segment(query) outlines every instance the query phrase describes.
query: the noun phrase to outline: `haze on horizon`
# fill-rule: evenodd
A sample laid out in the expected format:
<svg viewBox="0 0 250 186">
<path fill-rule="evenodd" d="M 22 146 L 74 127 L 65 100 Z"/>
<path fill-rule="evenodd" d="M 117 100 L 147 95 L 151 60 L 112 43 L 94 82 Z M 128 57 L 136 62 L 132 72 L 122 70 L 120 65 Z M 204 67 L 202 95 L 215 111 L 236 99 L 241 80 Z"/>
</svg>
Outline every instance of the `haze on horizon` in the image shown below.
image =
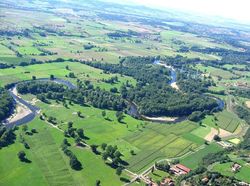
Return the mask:
<svg viewBox="0 0 250 186">
<path fill-rule="evenodd" d="M 162 9 L 163 10 L 168 8 L 191 13 L 196 13 L 200 15 L 209 16 L 219 16 L 219 17 L 232 19 L 237 21 L 246 23 L 250 24 L 250 13 L 249 9 L 250 5 L 250 1 L 248 0 L 128 0 L 123 1 L 125 0 L 119 2 L 123 2 L 138 4 L 150 7 Z"/>
</svg>

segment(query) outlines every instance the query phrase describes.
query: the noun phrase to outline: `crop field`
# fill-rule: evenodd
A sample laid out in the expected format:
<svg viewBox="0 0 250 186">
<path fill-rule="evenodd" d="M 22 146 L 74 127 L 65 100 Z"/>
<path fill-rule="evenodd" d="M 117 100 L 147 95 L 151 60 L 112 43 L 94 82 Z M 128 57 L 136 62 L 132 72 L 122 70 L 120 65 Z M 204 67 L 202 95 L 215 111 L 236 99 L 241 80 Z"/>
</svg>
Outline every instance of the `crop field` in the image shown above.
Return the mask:
<svg viewBox="0 0 250 186">
<path fill-rule="evenodd" d="M 203 125 L 199 127 L 191 132 L 191 134 L 195 135 L 201 138 L 205 138 L 207 135 L 208 134 L 210 133 L 211 129 L 211 127 L 207 125 Z"/>
<path fill-rule="evenodd" d="M 215 47 L 231 49 L 237 49 L 230 46 L 231 45 L 220 44 L 213 41 L 205 38 L 197 37 L 197 36 L 193 34 L 176 31 L 164 31 L 162 32 L 161 33 L 161 37 L 168 43 L 172 43 L 174 39 L 175 40 L 178 40 L 185 43 L 188 46 L 193 46 L 208 47 L 215 48 Z"/>
<path fill-rule="evenodd" d="M 196 124 L 189 122 L 184 122 L 177 124 L 171 125 L 152 123 L 145 123 L 137 120 L 126 115 L 124 119 L 124 124 L 117 122 L 114 111 L 106 111 L 109 120 L 104 120 L 101 114 L 103 110 L 87 106 L 83 107 L 78 105 L 69 105 L 69 108 L 66 108 L 61 105 L 54 102 L 47 104 L 39 102 L 37 104 L 42 108 L 42 112 L 46 113 L 47 116 L 55 116 L 59 119 L 57 125 L 62 129 L 66 128 L 68 121 L 73 121 L 75 127 L 80 128 L 84 128 L 86 135 L 91 139 L 87 140 L 89 144 L 96 144 L 107 143 L 113 145 L 117 145 L 119 150 L 121 151 L 124 156 L 124 160 L 129 163 L 128 169 L 134 171 L 139 172 L 156 160 L 167 158 L 177 157 L 197 148 L 205 141 L 194 135 L 186 135 L 185 133 L 190 132 L 197 128 Z M 85 118 L 79 118 L 76 114 L 77 111 L 81 111 Z M 136 155 L 131 155 L 129 151 L 133 150 Z"/>
<path fill-rule="evenodd" d="M 218 120 L 216 123 L 217 123 L 219 127 L 230 132 L 234 132 L 237 128 L 241 121 L 241 120 L 236 117 L 238 116 L 236 116 L 232 113 L 225 110 L 221 112 L 216 114 L 216 116 Z"/>
<path fill-rule="evenodd" d="M 195 124 L 188 122 L 183 122 L 183 123 L 171 125 L 152 124 L 148 124 L 140 131 L 134 133 L 123 138 L 126 141 L 137 148 L 140 151 L 135 151 L 136 155 L 132 156 L 128 159 L 129 167 L 130 170 L 138 172 L 142 170 L 149 164 L 159 159 L 177 157 L 182 155 L 193 149 L 197 148 L 200 144 L 200 140 L 199 142 L 194 135 L 193 139 L 183 137 L 184 133 L 190 132 L 196 128 Z M 141 149 L 147 149 L 146 151 Z"/>
<path fill-rule="evenodd" d="M 193 34 L 175 31 L 160 31 L 152 26 L 138 25 L 131 23 L 112 22 L 105 20 L 98 22 L 81 19 L 81 21 L 74 18 L 69 22 L 63 17 L 57 17 L 57 11 L 62 12 L 58 10 L 53 14 L 46 12 L 40 12 L 32 16 L 34 12 L 30 11 L 2 8 L 0 15 L 4 15 L 2 19 L 3 24 L 7 25 L 11 28 L 16 29 L 13 25 L 18 24 L 20 28 L 32 28 L 34 24 L 40 25 L 42 33 L 49 29 L 53 34 L 48 34 L 43 36 L 35 32 L 30 34 L 30 37 L 14 36 L 7 40 L 3 37 L 0 42 L 8 46 L 12 46 L 12 48 L 20 53 L 23 57 L 17 57 L 13 52 L 7 48 L 0 47 L 0 61 L 10 64 L 18 64 L 25 60 L 29 61 L 33 58 L 41 61 L 54 60 L 59 57 L 67 59 L 71 58 L 83 60 L 98 61 L 102 61 L 110 63 L 116 63 L 119 61 L 119 57 L 130 56 L 146 56 L 150 55 L 154 56 L 161 55 L 175 56 L 177 54 L 191 58 L 212 59 L 220 59 L 220 57 L 215 55 L 196 52 L 177 52 L 181 45 L 190 47 L 196 45 L 203 47 L 216 47 L 236 50 L 235 48 L 224 43 L 217 43 L 210 39 L 197 36 Z M 150 34 L 157 33 L 159 38 L 163 39 L 163 44 L 154 40 L 154 37 L 149 39 L 142 37 L 135 38 L 131 37 L 111 38 L 106 35 L 109 33 L 120 31 L 127 31 L 132 30 L 145 34 Z M 85 50 L 83 46 L 88 43 L 94 44 L 92 45 L 96 46 L 89 50 Z M 48 55 L 42 55 L 42 51 L 40 49 L 53 53 Z M 182 44 L 175 43 L 175 40 L 181 41 Z M 62 32 L 66 33 L 65 35 L 61 34 Z"/>
<path fill-rule="evenodd" d="M 5 46 L 1 44 L 0 43 L 0 47 L 1 57 L 11 57 L 15 56 L 15 53 L 11 50 L 9 49 Z"/>
<path fill-rule="evenodd" d="M 106 110 L 107 116 L 106 115 L 107 120 L 103 118 L 102 113 L 102 109 L 95 108 L 90 106 L 70 105 L 66 109 L 62 104 L 58 104 L 55 102 L 51 102 L 51 104 L 46 104 L 39 101 L 37 104 L 47 116 L 56 116 L 58 123 L 57 125 L 64 130 L 66 128 L 69 121 L 73 122 L 75 127 L 80 128 L 84 128 L 86 134 L 89 138 L 88 143 L 92 144 L 111 143 L 137 130 L 137 125 L 140 127 L 141 121 L 135 119 L 128 115 L 125 115 L 123 122 L 126 124 L 122 124 L 118 122 L 115 115 L 115 111 Z M 84 118 L 77 117 L 77 111 L 81 111 Z"/>
</svg>

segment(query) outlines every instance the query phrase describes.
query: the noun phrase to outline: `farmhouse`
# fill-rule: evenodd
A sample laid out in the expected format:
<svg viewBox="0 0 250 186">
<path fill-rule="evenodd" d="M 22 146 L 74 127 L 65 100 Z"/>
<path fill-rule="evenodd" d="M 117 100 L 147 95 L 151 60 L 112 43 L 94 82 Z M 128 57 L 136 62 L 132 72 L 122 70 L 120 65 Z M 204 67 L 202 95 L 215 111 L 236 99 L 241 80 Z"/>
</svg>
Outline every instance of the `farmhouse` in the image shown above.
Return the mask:
<svg viewBox="0 0 250 186">
<path fill-rule="evenodd" d="M 241 167 L 242 166 L 237 163 L 235 163 L 231 166 L 233 167 L 231 168 L 233 172 L 236 172 L 240 170 Z"/>
<path fill-rule="evenodd" d="M 175 185 L 173 180 L 170 178 L 166 178 L 161 182 L 161 186 L 174 186 Z"/>
<path fill-rule="evenodd" d="M 175 164 L 177 165 L 173 165 L 170 169 L 172 171 L 177 175 L 181 175 L 189 173 L 189 172 L 192 170 L 188 168 L 181 164 Z"/>
<path fill-rule="evenodd" d="M 230 148 L 233 147 L 233 144 L 225 141 L 220 141 L 216 143 L 218 143 L 218 144 L 222 146 L 222 147 L 226 149 L 226 148 Z"/>
</svg>

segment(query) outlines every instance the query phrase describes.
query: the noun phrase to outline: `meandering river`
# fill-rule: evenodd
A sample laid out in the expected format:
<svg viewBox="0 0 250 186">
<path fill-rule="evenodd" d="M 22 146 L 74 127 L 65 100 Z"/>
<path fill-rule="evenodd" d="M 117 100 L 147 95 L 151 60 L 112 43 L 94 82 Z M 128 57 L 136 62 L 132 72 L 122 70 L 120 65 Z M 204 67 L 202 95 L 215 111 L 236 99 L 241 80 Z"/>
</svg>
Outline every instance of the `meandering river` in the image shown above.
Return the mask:
<svg viewBox="0 0 250 186">
<path fill-rule="evenodd" d="M 139 113 L 138 108 L 138 107 L 135 103 L 131 102 L 130 103 L 130 107 L 128 111 L 128 114 L 135 117 L 140 118 L 151 121 L 155 122 L 159 122 L 174 123 L 179 122 L 185 120 L 185 117 L 176 118 L 172 117 L 148 117 L 143 115 Z M 170 69 L 170 73 L 171 79 L 168 83 L 170 85 L 174 88 L 172 85 L 175 84 L 176 86 L 177 78 L 177 74 L 175 69 L 171 66 L 169 66 L 160 62 L 160 60 L 155 60 L 152 64 L 164 66 L 166 68 Z M 224 101 L 216 97 L 212 96 L 211 97 L 215 99 L 216 99 L 218 105 L 217 109 L 221 109 L 221 111 L 224 107 Z"/>
<path fill-rule="evenodd" d="M 25 115 L 13 121 L 10 119 L 8 119 L 2 123 L 8 127 L 18 126 L 32 121 L 35 117 L 40 112 L 40 108 L 36 106 L 33 105 L 19 96 L 18 95 L 16 90 L 19 83 L 28 82 L 34 81 L 34 80 L 29 80 L 25 81 L 22 81 L 14 83 L 13 82 L 13 86 L 8 90 L 10 95 L 12 96 L 17 106 L 17 103 L 23 107 L 25 107 L 26 113 Z M 78 88 L 75 85 L 70 82 L 66 80 L 56 78 L 52 80 L 48 78 L 43 78 L 35 80 L 36 81 L 48 81 L 58 83 L 66 86 L 70 89 L 73 89 Z"/>
<path fill-rule="evenodd" d="M 33 105 L 19 96 L 18 95 L 16 89 L 18 84 L 20 83 L 33 81 L 35 80 L 28 80 L 26 81 L 22 81 L 14 83 L 13 82 L 13 87 L 8 90 L 11 96 L 12 96 L 16 103 L 21 105 L 27 109 L 27 114 L 20 118 L 14 121 L 8 120 L 8 119 L 4 122 L 2 123 L 4 124 L 8 127 L 18 126 L 32 121 L 35 117 L 35 116 L 39 114 L 40 110 L 40 108 L 36 106 Z M 134 117 L 140 118 L 151 121 L 158 122 L 165 122 L 169 123 L 170 122 L 172 123 L 179 122 L 185 119 L 184 117 L 179 118 L 169 117 L 156 117 L 156 118 L 144 116 L 139 113 L 138 108 L 136 104 L 132 102 L 129 103 L 130 107 L 128 111 L 128 114 Z M 56 78 L 52 80 L 48 78 L 41 78 L 34 81 L 48 81 L 57 83 L 62 84 L 66 86 L 70 89 L 75 89 L 78 87 L 77 86 L 70 82 L 66 80 Z M 167 83 L 171 85 L 174 83 L 176 83 L 177 79 L 176 70 L 171 66 L 167 66 L 166 64 L 162 64 L 159 60 L 154 60 L 154 64 L 163 66 L 170 69 L 171 73 L 171 80 Z M 217 100 L 218 105 L 218 109 L 223 109 L 224 107 L 224 102 L 220 99 L 216 97 L 212 96 L 210 96 Z"/>
</svg>

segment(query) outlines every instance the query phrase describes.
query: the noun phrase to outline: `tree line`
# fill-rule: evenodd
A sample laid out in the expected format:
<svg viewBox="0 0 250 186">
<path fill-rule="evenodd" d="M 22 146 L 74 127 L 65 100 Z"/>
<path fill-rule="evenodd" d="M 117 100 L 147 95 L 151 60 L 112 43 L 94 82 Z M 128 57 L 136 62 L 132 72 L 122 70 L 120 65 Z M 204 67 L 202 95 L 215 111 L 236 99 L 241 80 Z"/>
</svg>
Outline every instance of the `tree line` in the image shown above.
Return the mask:
<svg viewBox="0 0 250 186">
<path fill-rule="evenodd" d="M 14 101 L 13 99 L 8 93 L 5 89 L 1 88 L 0 89 L 0 121 L 4 120 L 5 119 L 10 116 L 14 108 Z"/>
</svg>

